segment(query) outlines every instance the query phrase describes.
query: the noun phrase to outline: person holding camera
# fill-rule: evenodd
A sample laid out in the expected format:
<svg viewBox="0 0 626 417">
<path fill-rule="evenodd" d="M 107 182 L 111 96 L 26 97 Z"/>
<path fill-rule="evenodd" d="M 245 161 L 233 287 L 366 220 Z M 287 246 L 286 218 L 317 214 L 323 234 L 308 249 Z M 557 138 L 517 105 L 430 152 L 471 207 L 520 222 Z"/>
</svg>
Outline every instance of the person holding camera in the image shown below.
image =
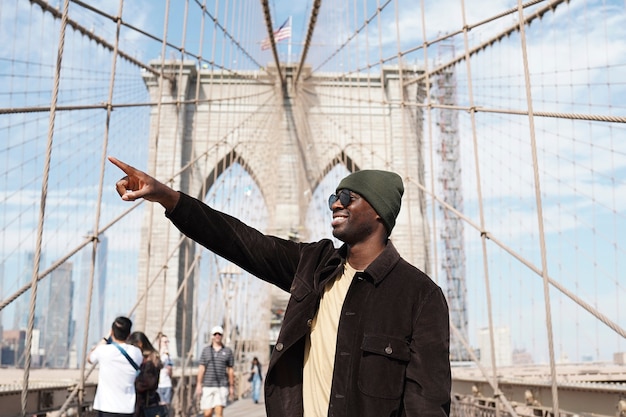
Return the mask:
<svg viewBox="0 0 626 417">
<path fill-rule="evenodd" d="M 88 356 L 88 362 L 92 364 L 99 364 L 98 384 L 94 400 L 93 408 L 97 411 L 99 417 L 128 417 L 133 416 L 135 409 L 136 394 L 135 389 L 135 381 L 137 370 L 143 359 L 142 351 L 135 346 L 125 343 L 131 332 L 132 323 L 129 318 L 121 316 L 115 319 L 112 325 L 110 336 L 105 338 L 91 350 Z"/>
</svg>

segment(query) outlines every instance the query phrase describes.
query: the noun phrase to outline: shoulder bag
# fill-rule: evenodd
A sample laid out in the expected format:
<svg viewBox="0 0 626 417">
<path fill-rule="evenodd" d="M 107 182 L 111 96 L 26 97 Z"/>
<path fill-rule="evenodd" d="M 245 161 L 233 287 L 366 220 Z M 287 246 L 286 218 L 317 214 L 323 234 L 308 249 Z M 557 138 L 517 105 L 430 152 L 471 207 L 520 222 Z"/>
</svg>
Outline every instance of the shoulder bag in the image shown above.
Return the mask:
<svg viewBox="0 0 626 417">
<path fill-rule="evenodd" d="M 146 406 L 142 407 L 142 412 L 144 417 L 167 417 L 169 412 L 167 405 L 159 404 L 160 405 Z"/>
<path fill-rule="evenodd" d="M 140 368 L 139 367 L 123 348 L 117 343 L 115 342 L 110 342 L 117 347 L 119 351 L 123 354 L 128 361 L 133 367 L 136 371 L 138 373 Z"/>
</svg>

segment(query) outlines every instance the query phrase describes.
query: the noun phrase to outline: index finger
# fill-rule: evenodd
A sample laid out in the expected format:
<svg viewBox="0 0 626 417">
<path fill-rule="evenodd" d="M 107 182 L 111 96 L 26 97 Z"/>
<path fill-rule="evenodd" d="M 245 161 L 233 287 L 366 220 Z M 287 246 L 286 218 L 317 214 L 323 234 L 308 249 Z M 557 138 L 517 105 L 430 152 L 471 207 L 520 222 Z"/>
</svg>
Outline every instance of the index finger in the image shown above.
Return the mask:
<svg viewBox="0 0 626 417">
<path fill-rule="evenodd" d="M 112 156 L 108 156 L 109 161 L 115 165 L 123 171 L 126 175 L 130 175 L 134 173 L 136 170 L 135 168 L 123 162 Z"/>
</svg>

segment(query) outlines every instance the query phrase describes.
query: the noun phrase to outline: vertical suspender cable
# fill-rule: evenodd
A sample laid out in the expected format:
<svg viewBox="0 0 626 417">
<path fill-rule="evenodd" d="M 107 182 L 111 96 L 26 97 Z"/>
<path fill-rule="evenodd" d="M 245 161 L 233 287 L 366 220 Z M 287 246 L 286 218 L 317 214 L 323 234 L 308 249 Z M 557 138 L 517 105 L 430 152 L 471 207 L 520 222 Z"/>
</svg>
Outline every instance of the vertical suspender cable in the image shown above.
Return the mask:
<svg viewBox="0 0 626 417">
<path fill-rule="evenodd" d="M 295 78 L 294 79 L 294 85 L 297 85 L 298 82 L 310 47 L 311 39 L 313 35 L 321 5 L 321 0 L 315 0 L 312 8 L 304 46 L 301 55 Z"/>
<path fill-rule="evenodd" d="M 177 160 L 180 165 L 179 154 L 177 150 L 180 142 L 181 149 L 180 156 L 183 152 L 182 145 L 185 127 L 186 107 L 186 97 L 189 79 L 187 79 L 187 83 L 183 84 L 183 79 L 184 63 L 186 48 L 186 40 L 187 24 L 189 12 L 189 0 L 185 0 L 185 7 L 183 17 L 183 21 L 181 39 L 180 58 L 178 70 L 178 78 L 176 84 L 176 95 L 175 99 L 176 113 L 176 119 L 173 133 L 174 137 L 170 139 L 174 142 L 171 154 L 171 177 L 173 182 L 174 175 L 177 168 Z M 187 286 L 187 282 L 185 279 L 184 284 L 185 291 L 182 296 L 185 300 L 182 312 L 182 328 L 180 344 L 181 348 L 181 353 L 185 351 L 187 340 L 187 299 L 188 295 Z M 161 302 L 161 315 L 159 328 L 162 328 L 165 318 L 164 313 L 165 297 L 167 285 L 169 267 L 164 263 L 163 272 Z M 165 243 L 166 251 L 169 250 L 170 234 L 171 226 L 167 226 L 166 230 Z M 174 303 L 177 303 L 179 295 L 174 298 Z M 179 131 L 181 136 L 179 141 Z M 173 186 L 172 182 L 168 185 Z M 170 274 L 176 277 L 176 274 Z"/>
<path fill-rule="evenodd" d="M 116 74 L 118 52 L 120 35 L 122 23 L 122 16 L 124 0 L 120 0 L 116 22 L 116 34 L 114 47 L 112 52 L 111 73 L 110 77 L 104 138 L 103 142 L 101 159 L 100 176 L 97 201 L 92 240 L 92 248 L 89 285 L 88 290 L 87 304 L 85 308 L 85 331 L 83 339 L 82 354 L 83 359 L 81 365 L 80 379 L 78 387 L 79 404 L 82 404 L 84 391 L 85 378 L 89 375 L 85 374 L 87 358 L 87 349 L 89 333 L 91 305 L 93 297 L 93 287 L 95 275 L 95 267 L 97 260 L 97 249 L 99 241 L 100 229 L 99 225 L 101 209 L 103 189 L 104 173 L 107 159 L 109 135 L 111 118 L 113 108 L 112 106 Z M 71 402 L 76 391 L 73 391 L 64 403 L 59 411 L 59 415 L 64 412 Z M 90 368 L 90 372 L 94 369 L 95 365 Z"/>
<path fill-rule="evenodd" d="M 178 78 L 176 83 L 177 87 L 177 94 L 175 98 L 176 114 L 177 117 L 175 122 L 173 144 L 170 178 L 172 182 L 168 185 L 173 186 L 173 182 L 175 177 L 177 153 L 177 149 L 179 142 L 176 136 L 180 128 L 179 124 L 181 116 L 181 107 L 186 105 L 180 103 L 186 101 L 186 86 L 183 87 L 183 78 L 184 64 L 186 49 L 186 37 L 187 21 L 189 10 L 189 0 L 185 0 L 185 7 L 183 16 L 182 35 L 180 50 L 180 57 L 178 69 Z M 163 276 L 161 292 L 159 326 L 159 331 L 162 331 L 164 320 L 164 312 L 168 273 L 168 268 L 166 264 L 163 267 Z M 166 228 L 165 243 L 165 252 L 169 250 L 170 227 Z"/>
<path fill-rule="evenodd" d="M 419 179 L 421 165 L 419 161 L 421 157 L 419 146 L 416 146 L 417 154 L 411 155 L 409 144 L 408 145 L 410 127 L 407 119 L 410 117 L 409 113 L 413 107 L 405 105 L 408 98 L 407 92 L 410 87 L 404 87 L 404 66 L 401 42 L 399 18 L 399 7 L 398 0 L 394 0 L 394 13 L 396 32 L 397 62 L 398 64 L 398 93 L 400 101 L 399 106 L 401 121 L 401 125 L 403 170 L 405 178 L 415 175 Z M 414 230 L 412 210 L 407 210 L 408 224 L 409 230 Z M 409 162 L 409 156 L 418 159 L 415 173 L 409 168 L 413 168 Z M 409 239 L 409 253 L 414 254 L 415 250 L 414 239 Z M 421 215 L 424 215 L 422 204 L 421 192 L 417 191 Z M 427 260 L 428 256 L 424 256 L 425 261 L 422 267 L 428 273 L 430 269 Z M 412 200 L 411 189 L 408 189 L 404 199 Z M 395 153 L 390 156 L 392 167 L 394 163 Z M 424 251 L 429 246 L 425 244 L 423 245 Z M 381 75 L 385 73 L 381 66 Z M 416 138 L 421 145 L 421 138 Z M 419 85 L 415 87 L 419 92 Z M 390 143 L 394 143 L 393 137 Z M 426 233 L 422 234 L 426 239 Z"/>
<path fill-rule="evenodd" d="M 67 25 L 69 4 L 69 0 L 65 0 L 64 3 L 59 36 L 58 48 L 51 103 L 44 168 L 42 175 L 42 185 L 40 201 L 40 207 L 34 261 L 31 283 L 31 296 L 29 310 L 28 323 L 25 346 L 25 359 L 24 366 L 23 383 L 21 395 L 21 412 L 23 417 L 26 417 L 26 408 L 31 360 L 31 353 L 35 314 L 35 310 L 38 284 L 38 273 L 41 259 L 43 231 L 45 219 L 45 213 L 51 157 L 56 115 L 56 106 L 58 101 L 61 67 L 64 50 L 65 34 Z"/>
<path fill-rule="evenodd" d="M 188 363 L 186 359 L 187 352 L 193 352 L 193 347 L 199 331 L 196 317 L 191 317 L 192 337 L 187 347 L 186 341 L 183 341 L 181 350 L 179 354 L 181 360 L 181 372 L 180 383 L 176 385 L 174 397 L 178 399 L 178 404 L 183 404 L 185 399 L 182 394 L 185 392 L 191 392 L 191 380 L 192 374 L 187 381 L 187 367 Z M 200 21 L 201 26 L 198 35 L 198 39 L 199 45 L 197 55 L 197 74 L 195 82 L 194 103 L 194 112 L 197 118 L 201 85 L 203 54 L 204 38 L 206 19 L 206 0 L 204 0 L 201 6 Z M 192 148 L 191 155 L 197 155 L 195 149 L 197 141 L 197 129 L 193 128 L 191 132 L 191 146 Z M 194 289 L 198 289 L 197 274 L 194 275 Z M 206 194 L 201 191 L 196 197 L 201 198 Z M 196 170 L 192 169 L 189 174 L 193 176 Z M 197 296 L 193 301 L 197 305 Z M 190 177 L 190 183 L 194 180 Z M 202 180 L 203 188 L 205 183 Z"/>
<path fill-rule="evenodd" d="M 388 150 L 388 133 L 392 124 L 389 105 L 387 98 L 383 67 L 384 61 L 382 46 L 379 46 L 378 51 L 378 61 L 376 65 L 379 69 L 379 75 L 380 87 L 377 92 L 381 95 L 378 98 L 381 107 L 381 111 L 386 115 L 382 119 L 382 129 L 384 133 L 382 136 L 384 150 Z M 388 0 L 382 7 L 379 0 L 377 0 L 376 16 L 378 37 L 377 41 L 379 45 L 383 45 L 383 35 L 384 31 L 383 26 L 383 18 L 382 13 L 383 9 L 392 0 Z M 388 157 L 386 153 L 385 158 Z"/>
<path fill-rule="evenodd" d="M 264 14 L 269 38 L 276 67 L 280 81 L 283 92 L 285 89 L 285 84 L 286 80 L 282 73 L 282 70 L 280 66 L 280 60 L 278 56 L 274 34 L 273 25 L 268 0 L 261 0 L 263 7 Z"/>
<path fill-rule="evenodd" d="M 559 410 L 557 380 L 555 360 L 551 308 L 549 289 L 550 289 L 547 267 L 547 261 L 541 192 L 537 155 L 532 96 L 530 77 L 528 65 L 527 46 L 525 32 L 525 24 L 522 4 L 521 0 L 518 0 L 518 14 L 520 38 L 521 42 L 527 103 L 528 108 L 529 132 L 530 136 L 536 201 L 542 266 L 541 271 L 543 282 L 544 299 L 549 352 L 552 389 L 553 414 L 558 416 Z"/>
<path fill-rule="evenodd" d="M 486 241 L 487 237 L 485 231 L 484 208 L 483 203 L 477 138 L 475 114 L 475 108 L 473 92 L 471 66 L 469 50 L 468 32 L 468 28 L 466 20 L 465 1 L 461 0 L 463 27 L 464 45 L 465 61 L 467 70 L 468 88 L 468 93 L 472 131 L 472 137 L 474 148 L 474 154 L 477 194 L 477 198 L 479 207 L 482 253 L 488 315 L 491 358 L 492 376 L 493 380 L 492 385 L 495 397 L 499 397 L 499 391 L 497 375 L 497 367 L 495 351 L 494 329 L 492 308 L 491 291 L 489 276 L 489 270 Z M 496 417 L 500 416 L 500 409 L 496 405 Z"/>
<path fill-rule="evenodd" d="M 93 288 L 95 276 L 95 269 L 99 239 L 100 222 L 103 188 L 104 174 L 106 163 L 112 108 L 113 97 L 116 73 L 116 68 L 122 19 L 122 15 L 124 0 L 120 0 L 116 22 L 116 31 L 114 48 L 112 52 L 111 69 L 107 105 L 105 129 L 102 148 L 100 172 L 96 210 L 94 221 L 90 270 L 88 292 L 85 315 L 85 330 L 82 343 L 82 357 L 79 387 L 79 403 L 82 403 L 84 390 L 85 378 L 86 357 L 89 334 L 91 306 L 93 299 Z M 104 295 L 99 294 L 100 298 Z"/>
<path fill-rule="evenodd" d="M 426 30 L 425 7 L 424 0 L 420 0 L 420 4 L 422 21 L 422 28 L 424 60 L 424 66 L 426 98 L 426 125 L 428 130 L 429 154 L 430 175 L 432 222 L 433 254 L 433 270 L 430 275 L 434 277 L 435 282 L 439 283 L 438 251 L 436 202 L 432 196 L 436 195 L 435 188 L 434 148 L 432 126 L 431 85 L 429 71 L 428 47 Z"/>
<path fill-rule="evenodd" d="M 159 84 L 157 104 L 157 111 L 155 127 L 155 135 L 153 148 L 154 152 L 153 161 L 149 161 L 151 164 L 149 173 L 155 175 L 157 166 L 157 155 L 159 147 L 160 130 L 160 126 L 162 107 L 164 83 L 167 81 L 164 74 L 165 68 L 165 59 L 167 43 L 167 37 L 169 18 L 170 1 L 167 0 L 164 13 L 163 34 L 161 53 Z M 144 278 L 145 282 L 145 297 L 143 303 L 143 328 L 146 328 L 147 321 L 148 291 L 148 286 L 150 274 L 152 247 L 151 243 L 153 232 L 154 213 L 155 209 L 154 205 L 150 205 L 148 209 L 149 213 L 149 224 L 146 248 L 147 253 Z"/>
</svg>

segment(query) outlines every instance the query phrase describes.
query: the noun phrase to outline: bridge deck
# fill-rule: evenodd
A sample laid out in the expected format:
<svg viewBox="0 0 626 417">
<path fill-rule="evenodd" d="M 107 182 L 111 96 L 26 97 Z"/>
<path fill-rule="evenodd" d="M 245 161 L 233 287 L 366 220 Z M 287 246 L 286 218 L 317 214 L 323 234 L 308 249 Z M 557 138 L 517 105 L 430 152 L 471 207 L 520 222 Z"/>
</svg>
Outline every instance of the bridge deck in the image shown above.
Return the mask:
<svg viewBox="0 0 626 417">
<path fill-rule="evenodd" d="M 227 407 L 225 411 L 224 410 L 224 415 L 230 417 L 266 417 L 265 406 L 262 400 L 256 405 L 250 398 L 246 398 L 235 402 Z"/>
<path fill-rule="evenodd" d="M 79 380 L 80 370 L 56 369 L 33 369 L 30 375 L 27 415 L 43 415 L 48 411 L 59 408 L 65 401 L 73 385 Z M 23 369 L 5 369 L 0 369 L 0 416 L 7 417 L 19 416 L 21 412 L 20 400 L 23 375 Z M 228 406 L 225 414 L 229 417 L 266 417 L 265 407 L 262 392 L 260 403 L 255 404 L 249 396 L 234 402 Z M 91 402 L 95 393 L 95 385 L 97 381 L 97 369 L 86 381 L 85 401 Z M 197 416 L 203 416 L 200 412 Z"/>
<path fill-rule="evenodd" d="M 599 416 L 613 416 L 622 399 L 626 382 L 626 369 L 623 365 L 588 363 L 586 364 L 571 364 L 559 366 L 559 401 L 561 410 L 573 413 L 593 414 Z M 80 370 L 58 369 L 34 369 L 30 371 L 27 407 L 27 415 L 44 415 L 46 411 L 57 410 L 64 403 L 73 387 L 79 379 Z M 499 389 L 505 392 L 507 399 L 511 402 L 523 405 L 527 399 L 527 391 L 533 394 L 533 406 L 549 409 L 551 405 L 551 387 L 545 366 L 538 365 L 521 368 L 502 368 L 502 375 L 499 379 Z M 20 406 L 21 388 L 23 381 L 23 369 L 0 368 L 0 416 L 5 417 L 19 417 L 21 413 Z M 463 397 L 489 400 L 493 391 L 475 367 L 453 367 L 453 392 Z M 254 404 L 249 395 L 249 386 L 239 391 L 245 396 L 228 406 L 225 414 L 229 417 L 266 417 L 262 394 L 260 404 Z M 97 370 L 87 378 L 83 398 L 83 404 L 92 402 L 96 390 Z"/>
</svg>

